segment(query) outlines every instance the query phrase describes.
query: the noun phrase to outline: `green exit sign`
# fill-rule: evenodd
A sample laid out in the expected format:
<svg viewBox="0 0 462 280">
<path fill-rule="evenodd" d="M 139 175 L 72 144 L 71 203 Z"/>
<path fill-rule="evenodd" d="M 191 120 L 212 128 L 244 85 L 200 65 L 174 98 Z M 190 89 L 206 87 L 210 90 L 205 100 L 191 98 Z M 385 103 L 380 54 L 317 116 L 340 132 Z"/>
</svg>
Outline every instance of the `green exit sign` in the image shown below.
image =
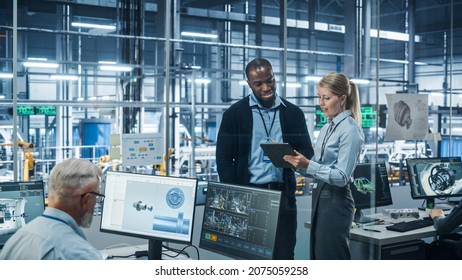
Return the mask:
<svg viewBox="0 0 462 280">
<path fill-rule="evenodd" d="M 33 115 L 35 114 L 34 107 L 32 106 L 17 106 L 17 114 L 20 116 L 26 116 Z"/>
<path fill-rule="evenodd" d="M 375 126 L 376 122 L 377 114 L 375 110 L 372 106 L 363 106 L 361 107 L 362 127 L 365 128 L 370 128 Z M 316 108 L 315 112 L 316 116 L 316 127 L 321 127 L 327 122 L 327 118 L 324 115 L 321 109 L 317 108 Z"/>
<path fill-rule="evenodd" d="M 56 107 L 52 106 L 17 106 L 17 112 L 18 116 L 22 116 L 39 115 L 53 116 L 56 115 Z"/>
<path fill-rule="evenodd" d="M 56 108 L 53 106 L 36 106 L 35 109 L 36 115 L 45 115 L 49 116 L 54 115 L 52 116 L 56 115 Z"/>
</svg>

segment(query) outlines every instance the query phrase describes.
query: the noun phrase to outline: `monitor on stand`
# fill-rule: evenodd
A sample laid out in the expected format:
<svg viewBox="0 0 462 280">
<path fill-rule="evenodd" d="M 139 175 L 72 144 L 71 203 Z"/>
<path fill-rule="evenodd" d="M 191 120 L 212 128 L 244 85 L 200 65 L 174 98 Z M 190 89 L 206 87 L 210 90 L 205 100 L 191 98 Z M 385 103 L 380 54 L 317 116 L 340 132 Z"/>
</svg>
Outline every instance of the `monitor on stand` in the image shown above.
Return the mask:
<svg viewBox="0 0 462 280">
<path fill-rule="evenodd" d="M 235 259 L 254 259 L 271 260 L 273 256 L 274 247 L 276 240 L 276 234 L 281 196 L 280 191 L 228 184 L 217 182 L 209 182 L 207 190 L 204 213 L 199 246 L 204 249 L 225 255 Z"/>
<path fill-rule="evenodd" d="M 104 194 L 105 198 L 102 209 L 100 231 L 104 232 L 143 238 L 148 240 L 148 252 L 136 252 L 137 257 L 147 253 L 148 259 L 162 259 L 162 247 L 164 242 L 191 244 L 192 240 L 197 187 L 197 179 L 151 175 L 152 174 L 139 174 L 124 172 L 107 171 L 105 178 Z"/>
<path fill-rule="evenodd" d="M 439 157 L 435 158 L 412 158 L 406 160 L 408 174 L 411 191 L 411 195 L 413 199 L 425 199 L 426 208 L 432 209 L 430 208 L 438 207 L 435 203 L 435 199 L 448 199 L 452 197 L 462 198 L 462 165 L 460 157 Z"/>
<path fill-rule="evenodd" d="M 393 204 L 388 178 L 387 169 L 385 163 L 361 163 L 356 166 L 353 175 L 354 180 L 351 189 L 351 190 L 355 203 L 355 214 L 354 221 L 357 223 L 366 223 L 376 221 L 377 219 L 370 217 L 364 216 L 362 212 L 363 209 L 369 209 L 384 206 L 388 206 Z"/>
</svg>

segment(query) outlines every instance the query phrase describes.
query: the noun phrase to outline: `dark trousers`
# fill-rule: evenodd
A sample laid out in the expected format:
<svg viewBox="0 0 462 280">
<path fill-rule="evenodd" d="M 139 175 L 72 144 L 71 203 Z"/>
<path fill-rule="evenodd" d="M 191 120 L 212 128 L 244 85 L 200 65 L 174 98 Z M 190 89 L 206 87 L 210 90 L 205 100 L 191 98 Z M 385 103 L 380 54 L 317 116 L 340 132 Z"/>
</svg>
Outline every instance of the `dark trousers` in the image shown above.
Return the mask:
<svg viewBox="0 0 462 280">
<path fill-rule="evenodd" d="M 282 195 L 276 237 L 275 247 L 273 255 L 273 259 L 278 260 L 294 260 L 294 251 L 296 242 L 297 222 L 297 209 L 296 205 L 294 201 L 289 202 L 289 199 L 283 191 Z"/>
</svg>

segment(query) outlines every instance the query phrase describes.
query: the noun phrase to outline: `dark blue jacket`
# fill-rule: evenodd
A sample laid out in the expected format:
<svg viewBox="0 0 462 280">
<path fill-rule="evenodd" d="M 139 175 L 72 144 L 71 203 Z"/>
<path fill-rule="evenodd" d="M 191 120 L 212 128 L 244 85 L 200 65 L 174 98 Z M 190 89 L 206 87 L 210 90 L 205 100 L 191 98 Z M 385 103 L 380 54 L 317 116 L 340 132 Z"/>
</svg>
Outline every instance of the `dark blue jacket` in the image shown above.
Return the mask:
<svg viewBox="0 0 462 280">
<path fill-rule="evenodd" d="M 242 185 L 248 185 L 250 178 L 248 170 L 248 160 L 251 146 L 253 123 L 251 108 L 249 106 L 249 95 L 229 107 L 225 112 L 220 127 L 217 140 L 216 155 L 217 170 L 221 182 Z M 304 114 L 300 108 L 284 99 L 281 100 L 286 106 L 280 105 L 279 110 L 283 142 L 288 143 L 295 149 L 310 159 L 314 153 L 310 137 L 308 133 L 306 122 Z M 284 169 L 283 177 L 286 185 L 289 189 L 288 195 L 293 196 L 295 192 L 295 181 L 294 172 L 290 169 Z"/>
</svg>

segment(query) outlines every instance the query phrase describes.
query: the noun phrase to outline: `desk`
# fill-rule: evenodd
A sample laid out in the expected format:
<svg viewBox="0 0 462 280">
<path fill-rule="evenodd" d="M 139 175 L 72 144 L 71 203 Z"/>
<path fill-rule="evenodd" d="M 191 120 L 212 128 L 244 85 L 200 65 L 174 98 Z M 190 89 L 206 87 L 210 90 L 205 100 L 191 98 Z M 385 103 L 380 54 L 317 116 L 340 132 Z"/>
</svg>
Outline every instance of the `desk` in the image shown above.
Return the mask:
<svg viewBox="0 0 462 280">
<path fill-rule="evenodd" d="M 350 249 L 352 254 L 352 258 L 357 259 L 383 259 L 384 248 L 389 248 L 390 250 L 394 246 L 404 252 L 410 253 L 414 252 L 417 254 L 416 258 L 424 258 L 424 248 L 419 247 L 424 244 L 420 240 L 424 238 L 437 238 L 437 233 L 433 226 L 430 226 L 406 232 L 398 232 L 387 230 L 386 228 L 389 224 L 413 220 L 416 218 L 400 218 L 396 219 L 380 214 L 375 214 L 370 216 L 372 216 L 384 221 L 384 225 L 362 225 L 358 228 L 352 228 L 350 231 Z M 423 210 L 419 217 L 423 217 L 427 215 Z M 378 232 L 363 230 L 368 229 L 378 230 Z"/>
<path fill-rule="evenodd" d="M 360 225 L 359 228 L 352 228 L 350 231 L 350 249 L 353 259 L 383 259 L 383 249 L 395 246 L 403 246 L 410 245 L 415 246 L 407 250 L 418 249 L 420 248 L 415 248 L 420 240 L 426 238 L 437 238 L 437 233 L 433 226 L 426 227 L 401 233 L 388 230 L 386 228 L 389 224 L 413 220 L 416 218 L 401 218 L 395 219 L 380 213 L 369 215 L 370 216 L 384 221 L 384 225 Z M 418 211 L 421 218 L 429 215 L 424 211 Z M 380 231 L 381 232 L 367 231 L 363 229 L 363 228 L 371 229 Z M 311 223 L 305 223 L 305 227 L 309 228 Z M 462 231 L 462 227 L 459 227 L 459 231 Z"/>
</svg>

